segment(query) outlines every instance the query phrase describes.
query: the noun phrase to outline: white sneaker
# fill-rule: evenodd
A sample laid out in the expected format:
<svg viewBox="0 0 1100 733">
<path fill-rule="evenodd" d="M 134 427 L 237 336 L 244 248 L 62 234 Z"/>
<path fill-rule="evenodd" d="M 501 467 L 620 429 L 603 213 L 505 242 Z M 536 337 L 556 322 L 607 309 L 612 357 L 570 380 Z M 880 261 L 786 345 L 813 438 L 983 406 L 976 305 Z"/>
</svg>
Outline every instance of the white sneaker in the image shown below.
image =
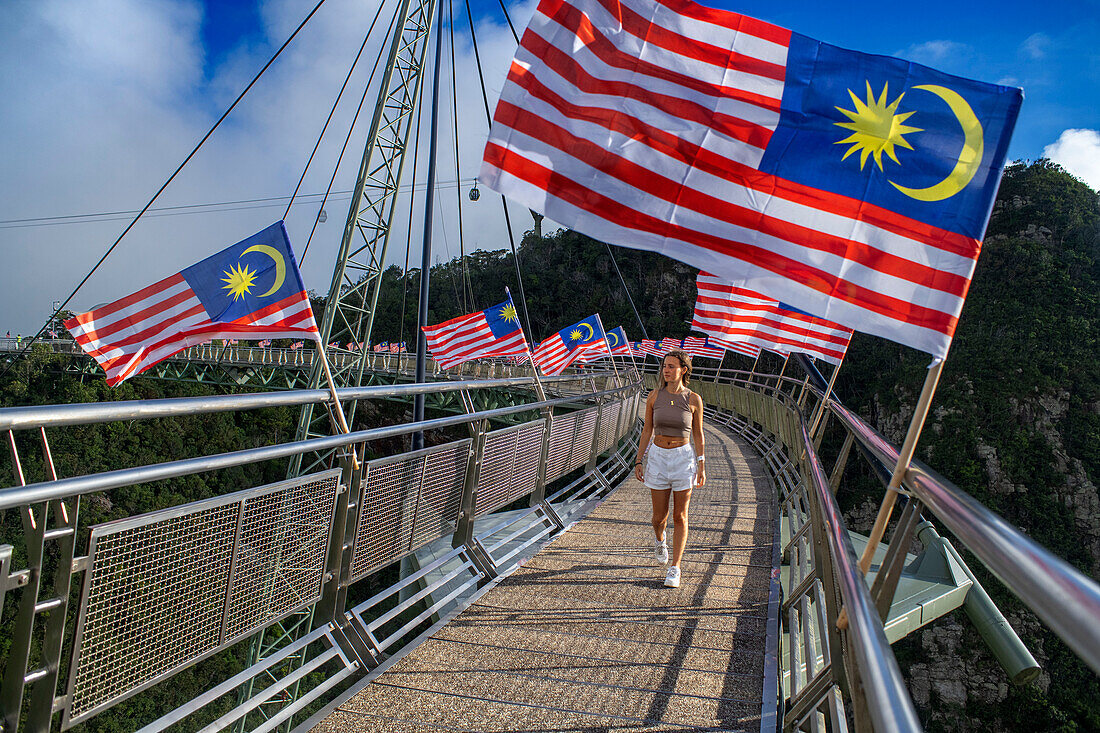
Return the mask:
<svg viewBox="0 0 1100 733">
<path fill-rule="evenodd" d="M 669 568 L 664 584 L 665 587 L 676 588 L 680 587 L 680 581 L 681 575 L 680 568 L 676 566 L 673 566 Z"/>
<path fill-rule="evenodd" d="M 668 563 L 669 558 L 668 549 L 666 543 L 663 541 L 655 541 L 655 546 L 654 555 L 657 562 L 663 565 Z"/>
</svg>

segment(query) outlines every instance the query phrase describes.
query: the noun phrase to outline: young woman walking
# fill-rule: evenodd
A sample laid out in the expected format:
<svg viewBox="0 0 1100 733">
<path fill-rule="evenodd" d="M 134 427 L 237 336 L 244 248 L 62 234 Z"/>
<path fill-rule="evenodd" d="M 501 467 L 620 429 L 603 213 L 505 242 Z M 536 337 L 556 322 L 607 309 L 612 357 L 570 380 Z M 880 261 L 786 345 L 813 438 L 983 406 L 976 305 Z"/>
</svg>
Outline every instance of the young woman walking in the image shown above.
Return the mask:
<svg viewBox="0 0 1100 733">
<path fill-rule="evenodd" d="M 671 350 L 664 358 L 657 388 L 647 397 L 644 426 L 635 467 L 636 478 L 651 489 L 652 509 L 652 524 L 655 534 L 655 558 L 661 564 L 669 563 L 669 555 L 665 537 L 670 495 L 672 495 L 674 527 L 672 560 L 664 585 L 675 588 L 680 584 L 680 565 L 687 539 L 687 517 L 692 487 L 705 484 L 704 435 L 702 425 L 703 403 L 699 395 L 687 388 L 691 369 L 691 358 L 682 350 Z"/>
</svg>

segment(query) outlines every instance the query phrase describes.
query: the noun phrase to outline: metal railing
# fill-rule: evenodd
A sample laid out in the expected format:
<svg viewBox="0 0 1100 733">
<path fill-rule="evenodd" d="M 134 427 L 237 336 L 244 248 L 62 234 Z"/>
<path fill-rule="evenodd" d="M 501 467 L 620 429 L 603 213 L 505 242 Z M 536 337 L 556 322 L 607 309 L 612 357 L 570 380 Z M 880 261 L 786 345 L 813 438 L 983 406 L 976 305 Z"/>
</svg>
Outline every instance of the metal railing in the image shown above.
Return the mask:
<svg viewBox="0 0 1100 733">
<path fill-rule="evenodd" d="M 490 410 L 326 437 L 65 478 L 31 483 L 24 482 L 16 434 L 31 432 L 49 457 L 47 432 L 72 426 L 326 402 L 324 390 L 112 403 L 0 409 L 0 430 L 5 430 L 18 485 L 0 489 L 0 509 L 19 509 L 28 568 L 11 572 L 12 546 L 0 546 L 0 591 L 20 594 L 1 695 L 4 733 L 19 729 L 46 731 L 59 712 L 61 730 L 83 722 L 305 607 L 316 604 L 313 632 L 294 644 L 148 726 L 157 731 L 201 709 L 252 674 L 269 674 L 293 654 L 306 654 L 305 665 L 293 665 L 214 722 L 212 730 L 234 723 L 317 671 L 324 678 L 255 730 L 271 730 L 391 657 L 410 635 L 509 569 L 529 547 L 565 527 L 562 514 L 584 505 L 585 496 L 606 492 L 630 466 L 623 454 L 637 437 L 638 382 L 624 384 L 611 372 L 544 379 L 549 398 Z M 89 493 L 289 457 L 309 451 L 339 449 L 338 465 L 322 472 L 90 527 L 86 556 L 76 552 L 80 497 Z M 349 587 L 436 540 L 449 537 L 455 550 L 372 599 L 348 609 Z M 463 393 L 487 389 L 532 390 L 532 378 L 514 378 L 342 389 L 340 399 L 375 399 L 430 391 Z M 463 426 L 469 436 L 414 452 L 366 460 L 366 444 L 383 438 Z M 526 497 L 530 507 L 485 532 L 476 520 Z M 546 499 L 546 486 L 584 466 L 582 476 Z M 523 414 L 543 416 L 518 425 L 493 429 L 492 421 Z M 65 623 L 72 582 L 79 584 L 75 625 Z M 60 672 L 68 667 L 64 692 L 58 694 Z M 392 603 L 403 590 L 412 596 Z"/>
</svg>

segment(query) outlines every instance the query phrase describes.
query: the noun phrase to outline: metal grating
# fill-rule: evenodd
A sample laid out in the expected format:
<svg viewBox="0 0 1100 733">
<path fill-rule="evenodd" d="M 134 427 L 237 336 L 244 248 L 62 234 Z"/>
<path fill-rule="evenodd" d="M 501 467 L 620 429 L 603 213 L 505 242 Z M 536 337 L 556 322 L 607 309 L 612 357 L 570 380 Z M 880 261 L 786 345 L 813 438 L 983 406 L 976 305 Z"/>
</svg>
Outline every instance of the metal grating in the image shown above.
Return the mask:
<svg viewBox="0 0 1100 733">
<path fill-rule="evenodd" d="M 314 481 L 300 484 L 290 490 L 271 494 L 245 502 L 223 641 L 232 641 L 294 610 L 319 597 L 331 527 L 333 496 L 329 481 Z"/>
<path fill-rule="evenodd" d="M 570 461 L 568 465 L 567 472 L 587 463 L 591 457 L 591 453 L 598 414 L 598 408 L 593 407 L 579 412 L 577 424 Z"/>
<path fill-rule="evenodd" d="M 487 435 L 477 488 L 475 516 L 481 516 L 534 491 L 538 476 L 538 463 L 546 424 L 540 420 L 492 432 Z"/>
<path fill-rule="evenodd" d="M 257 524 L 273 517 L 287 518 L 287 511 L 298 512 L 291 523 L 318 527 L 327 538 L 340 472 L 336 470 L 92 527 L 88 571 L 78 622 L 67 719 L 71 725 L 175 672 L 225 644 L 229 609 L 238 635 L 270 621 L 275 602 L 288 611 L 317 599 L 323 569 L 324 547 L 318 559 L 308 552 L 304 556 L 289 546 L 300 534 Z M 276 594 L 275 566 L 262 567 L 246 560 L 257 551 L 245 547 L 248 540 L 263 546 L 265 552 L 283 551 L 302 565 L 294 568 L 292 583 L 306 595 Z M 272 606 L 247 603 L 229 588 L 239 559 L 249 583 L 271 588 Z M 246 536 L 243 521 L 251 514 L 254 522 Z M 266 534 L 282 535 L 281 545 Z"/>
<path fill-rule="evenodd" d="M 415 452 L 369 461 L 364 472 L 363 491 L 349 580 L 353 581 L 402 557 L 416 547 L 454 529 L 457 521 L 471 440 L 467 439 Z M 423 500 L 422 517 L 417 521 L 418 505 Z"/>
<path fill-rule="evenodd" d="M 616 430 L 622 402 L 617 401 L 605 404 L 600 419 L 598 435 L 597 453 L 602 453 L 613 445 L 617 441 Z"/>
<path fill-rule="evenodd" d="M 571 453 L 576 422 L 580 413 L 572 413 L 567 415 L 554 418 L 552 424 L 547 461 L 546 478 L 547 483 L 558 479 L 570 470 L 567 467 Z"/>
<path fill-rule="evenodd" d="M 471 440 L 465 439 L 429 450 L 409 552 L 437 538 L 455 531 L 461 507 L 462 494 L 468 466 Z"/>
</svg>

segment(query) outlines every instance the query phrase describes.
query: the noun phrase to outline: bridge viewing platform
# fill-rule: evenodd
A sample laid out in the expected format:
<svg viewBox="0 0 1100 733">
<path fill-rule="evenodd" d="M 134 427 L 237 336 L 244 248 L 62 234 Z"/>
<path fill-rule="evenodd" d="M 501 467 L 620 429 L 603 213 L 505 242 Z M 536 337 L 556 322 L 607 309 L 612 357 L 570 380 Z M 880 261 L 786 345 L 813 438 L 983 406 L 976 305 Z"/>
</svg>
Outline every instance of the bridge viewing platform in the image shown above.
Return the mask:
<svg viewBox="0 0 1100 733">
<path fill-rule="evenodd" d="M 664 588 L 664 569 L 653 559 L 649 490 L 631 476 L 592 511 L 489 590 L 452 621 L 407 655 L 380 666 L 362 689 L 315 728 L 316 732 L 448 730 L 494 731 L 685 730 L 775 730 L 776 689 L 765 682 L 775 677 L 779 591 L 775 488 L 760 459 L 744 441 L 708 423 L 707 427 L 708 483 L 693 489 L 681 587 Z"/>
</svg>

